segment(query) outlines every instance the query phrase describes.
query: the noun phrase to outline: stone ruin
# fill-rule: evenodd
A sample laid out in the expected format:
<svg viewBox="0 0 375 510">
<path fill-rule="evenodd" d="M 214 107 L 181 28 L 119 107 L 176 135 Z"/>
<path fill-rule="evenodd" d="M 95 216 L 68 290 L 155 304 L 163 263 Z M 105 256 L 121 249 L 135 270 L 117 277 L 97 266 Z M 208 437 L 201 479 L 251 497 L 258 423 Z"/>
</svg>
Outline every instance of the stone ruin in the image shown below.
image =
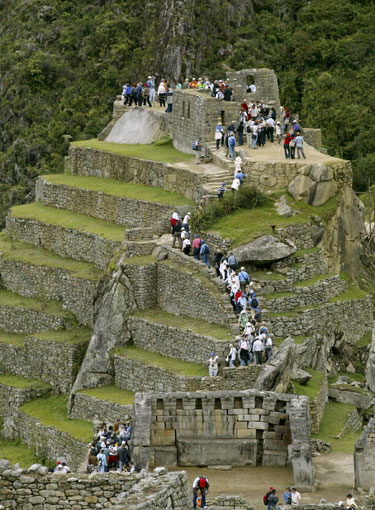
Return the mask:
<svg viewBox="0 0 375 510">
<path fill-rule="evenodd" d="M 355 486 L 367 490 L 375 486 L 375 419 L 373 416 L 366 427 L 365 426 L 360 437 L 355 444 L 354 456 L 355 478 Z"/>
</svg>

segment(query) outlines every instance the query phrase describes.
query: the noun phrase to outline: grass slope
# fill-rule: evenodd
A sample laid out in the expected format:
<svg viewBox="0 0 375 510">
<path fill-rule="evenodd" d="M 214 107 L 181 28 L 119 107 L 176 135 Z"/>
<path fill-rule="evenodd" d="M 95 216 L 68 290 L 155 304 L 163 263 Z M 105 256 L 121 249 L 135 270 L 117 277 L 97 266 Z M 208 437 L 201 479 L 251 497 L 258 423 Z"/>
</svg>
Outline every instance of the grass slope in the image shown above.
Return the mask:
<svg viewBox="0 0 375 510">
<path fill-rule="evenodd" d="M 38 300 L 34 298 L 27 298 L 14 293 L 4 289 L 0 289 L 0 306 L 6 306 L 26 309 L 43 312 L 47 314 L 63 316 L 64 312 L 60 303 L 56 301 L 49 300 L 45 302 Z"/>
<path fill-rule="evenodd" d="M 165 370 L 176 375 L 195 376 L 207 376 L 208 374 L 207 369 L 201 365 L 194 363 L 185 362 L 177 359 L 168 357 L 141 349 L 134 346 L 129 346 L 112 350 L 112 354 L 116 354 L 153 367 L 166 369 Z"/>
<path fill-rule="evenodd" d="M 89 342 L 91 335 L 91 330 L 88 328 L 80 327 L 68 330 L 62 330 L 56 331 L 52 330 L 34 334 L 29 336 L 42 341 L 50 341 L 56 343 L 76 344 L 87 343 Z"/>
<path fill-rule="evenodd" d="M 128 183 L 112 179 L 93 177 L 94 176 L 85 177 L 67 173 L 65 174 L 53 174 L 41 176 L 47 181 L 53 184 L 59 184 L 72 187 L 102 192 L 113 196 L 159 203 L 172 206 L 194 205 L 193 201 L 186 198 L 182 195 L 178 193 L 167 191 L 160 187 L 147 186 L 139 184 Z"/>
<path fill-rule="evenodd" d="M 231 340 L 231 332 L 224 326 L 213 324 L 203 320 L 188 318 L 190 317 L 176 316 L 158 308 L 148 309 L 139 311 L 133 314 L 136 317 L 164 325 L 178 328 L 184 330 L 188 330 L 201 335 L 207 335 L 220 340 Z"/>
<path fill-rule="evenodd" d="M 14 345 L 21 347 L 23 347 L 25 343 L 25 336 L 23 335 L 15 334 L 2 331 L 0 331 L 0 343 L 2 343 Z"/>
<path fill-rule="evenodd" d="M 98 280 L 103 273 L 94 265 L 89 263 L 81 262 L 63 258 L 41 247 L 36 247 L 27 243 L 15 241 L 7 237 L 3 231 L 0 235 L 0 251 L 2 259 L 34 265 L 51 267 L 65 270 L 70 272 L 72 277 L 82 278 L 92 280 Z"/>
<path fill-rule="evenodd" d="M 6 375 L 0 375 L 0 383 L 4 385 L 9 386 L 20 389 L 47 389 L 51 387 L 48 384 L 36 379 L 29 379 L 18 376 L 8 374 Z"/>
<path fill-rule="evenodd" d="M 293 382 L 295 389 L 296 394 L 308 396 L 311 400 L 315 399 L 324 381 L 324 375 L 322 372 L 309 368 L 305 370 L 310 373 L 312 377 L 307 383 L 303 385 L 295 382 Z"/>
<path fill-rule="evenodd" d="M 78 392 L 104 401 L 109 401 L 117 404 L 124 405 L 132 405 L 134 398 L 134 393 L 126 390 L 121 389 L 115 386 L 103 386 L 94 388 L 91 389 L 81 390 Z"/>
<path fill-rule="evenodd" d="M 234 247 L 250 241 L 263 234 L 272 234 L 272 230 L 271 225 L 275 225 L 276 229 L 296 224 L 303 224 L 307 222 L 312 215 L 321 217 L 323 221 L 327 221 L 333 214 L 336 209 L 340 196 L 339 194 L 332 198 L 323 205 L 319 207 L 310 206 L 302 202 L 297 202 L 287 195 L 287 203 L 294 209 L 296 209 L 302 213 L 286 218 L 277 214 L 274 205 L 274 201 L 279 197 L 281 193 L 277 193 L 267 198 L 263 204 L 253 209 L 242 209 L 221 218 L 210 225 L 209 231 L 217 233 L 224 238 L 233 240 L 231 246 Z"/>
<path fill-rule="evenodd" d="M 13 442 L 6 440 L 0 439 L 0 458 L 5 459 L 10 461 L 11 465 L 18 463 L 23 469 L 29 468 L 32 464 L 41 463 L 45 464 L 45 459 L 38 458 L 35 454 L 34 451 L 18 441 L 17 442 Z M 51 465 L 51 468 L 54 464 L 47 461 L 47 465 Z"/>
<path fill-rule="evenodd" d="M 76 439 L 84 442 L 88 442 L 92 440 L 93 430 L 92 424 L 83 420 L 69 419 L 67 413 L 67 401 L 68 397 L 64 395 L 60 395 L 58 396 L 52 396 L 35 399 L 25 404 L 20 407 L 21 411 L 31 416 L 40 420 L 40 422 L 47 426 L 53 426 L 58 429 L 65 432 Z"/>
<path fill-rule="evenodd" d="M 106 221 L 93 218 L 89 216 L 64 210 L 46 206 L 39 202 L 19 206 L 11 208 L 11 216 L 21 218 L 35 220 L 40 222 L 57 226 L 64 228 L 87 232 L 91 233 L 112 241 L 121 242 L 124 237 L 124 227 Z"/>
<path fill-rule="evenodd" d="M 171 140 L 169 140 L 164 143 L 156 142 L 150 145 L 136 144 L 122 144 L 107 142 L 103 142 L 96 139 L 73 142 L 72 145 L 79 147 L 84 147 L 111 152 L 125 156 L 140 158 L 160 162 L 175 163 L 192 160 L 193 156 L 181 152 L 174 148 Z"/>
</svg>

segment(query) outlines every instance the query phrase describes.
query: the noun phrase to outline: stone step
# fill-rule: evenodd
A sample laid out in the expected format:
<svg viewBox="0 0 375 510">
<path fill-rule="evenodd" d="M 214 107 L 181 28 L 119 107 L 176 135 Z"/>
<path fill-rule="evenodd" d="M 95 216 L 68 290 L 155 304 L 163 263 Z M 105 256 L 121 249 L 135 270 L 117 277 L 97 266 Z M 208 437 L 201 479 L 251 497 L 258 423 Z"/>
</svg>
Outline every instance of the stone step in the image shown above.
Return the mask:
<svg viewBox="0 0 375 510">
<path fill-rule="evenodd" d="M 169 232 L 170 228 L 169 220 L 174 210 L 178 211 L 181 217 L 188 212 L 193 203 L 177 193 L 172 193 L 159 188 L 98 177 L 86 177 L 68 174 L 52 174 L 39 177 L 36 183 L 36 200 L 40 201 L 45 205 L 68 210 L 131 228 L 150 227 L 158 234 Z"/>
<path fill-rule="evenodd" d="M 74 320 L 68 317 L 62 308 L 61 304 L 53 300 L 46 301 L 38 300 L 34 298 L 26 298 L 6 290 L 0 289 L 0 328 L 6 332 L 18 334 L 28 334 L 45 331 L 50 329 L 55 330 L 66 329 Z"/>
<path fill-rule="evenodd" d="M 91 330 L 87 328 L 74 328 L 69 330 L 49 331 L 27 335 L 17 335 L 0 331 L 0 373 L 7 374 L 12 374 L 16 376 L 37 378 L 47 383 L 57 392 L 68 393 L 71 389 L 77 373 L 77 368 L 82 361 L 91 336 Z"/>
<path fill-rule="evenodd" d="M 62 258 L 42 248 L 26 243 L 14 241 L 6 237 L 3 232 L 0 236 L 0 273 L 2 284 L 6 289 L 26 297 L 33 297 L 61 301 L 64 308 L 75 314 L 79 322 L 86 325 L 92 325 L 93 301 L 99 280 L 103 273 L 97 267 L 92 264 Z"/>
<path fill-rule="evenodd" d="M 115 249 L 120 246 L 124 236 L 124 228 L 106 221 L 95 219 L 89 216 L 45 206 L 40 203 L 37 202 L 12 208 L 6 219 L 6 234 L 13 239 L 33 244 L 35 246 L 41 246 L 53 252 L 62 257 L 93 263 L 100 269 L 106 269 Z"/>
</svg>

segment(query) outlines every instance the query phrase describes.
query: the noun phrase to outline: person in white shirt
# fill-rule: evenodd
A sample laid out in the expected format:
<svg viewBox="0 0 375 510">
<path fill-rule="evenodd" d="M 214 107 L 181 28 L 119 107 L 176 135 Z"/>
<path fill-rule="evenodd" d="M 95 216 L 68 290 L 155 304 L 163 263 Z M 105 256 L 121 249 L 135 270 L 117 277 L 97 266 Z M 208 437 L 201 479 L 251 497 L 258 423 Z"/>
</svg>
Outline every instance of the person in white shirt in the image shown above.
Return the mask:
<svg viewBox="0 0 375 510">
<path fill-rule="evenodd" d="M 282 131 L 280 122 L 278 121 L 276 124 L 276 134 L 278 141 L 278 145 L 282 144 L 281 143 L 282 135 Z"/>
<path fill-rule="evenodd" d="M 255 93 L 257 89 L 256 90 L 256 86 L 255 84 L 251 84 L 250 86 L 250 90 L 253 95 Z"/>
<path fill-rule="evenodd" d="M 234 193 L 234 191 L 238 191 L 238 190 L 240 186 L 240 180 L 238 178 L 234 178 L 234 179 L 231 186 L 232 193 Z"/>
<path fill-rule="evenodd" d="M 211 352 L 209 360 L 208 359 L 209 375 L 210 377 L 214 377 L 218 375 L 219 366 L 218 362 L 219 358 L 214 352 Z"/>
<path fill-rule="evenodd" d="M 177 211 L 174 211 L 172 215 L 172 219 L 176 219 L 174 220 L 178 221 L 180 220 L 180 217 Z"/>
<path fill-rule="evenodd" d="M 185 238 L 182 245 L 182 252 L 186 254 L 187 255 L 189 255 L 191 250 L 191 243 L 189 239 L 190 238 Z"/>
<path fill-rule="evenodd" d="M 301 500 L 301 496 L 299 492 L 295 489 L 297 488 L 292 488 L 292 499 L 291 504 L 294 505 L 299 505 Z"/>
<path fill-rule="evenodd" d="M 188 225 L 190 218 L 190 212 L 188 212 L 184 217 L 182 224 L 182 225 L 186 231 L 187 232 L 189 232 L 189 225 Z"/>
<path fill-rule="evenodd" d="M 201 508 L 203 509 L 207 508 L 206 505 L 206 495 L 208 491 L 209 487 L 209 482 L 206 476 L 199 476 L 197 477 L 196 477 L 193 483 L 193 509 L 196 510 L 197 506 L 197 500 L 200 494 L 201 496 Z"/>
<path fill-rule="evenodd" d="M 265 345 L 265 349 L 267 360 L 267 361 L 271 358 L 272 354 L 272 341 L 271 337 L 267 334 L 266 336 Z"/>
<path fill-rule="evenodd" d="M 348 509 L 354 510 L 358 508 L 356 503 L 355 502 L 354 498 L 351 493 L 347 494 L 346 507 Z"/>
<path fill-rule="evenodd" d="M 242 160 L 240 156 L 238 156 L 235 158 L 234 167 L 235 165 L 234 175 L 241 171 Z"/>
<path fill-rule="evenodd" d="M 228 355 L 226 359 L 229 361 L 229 366 L 234 368 L 235 366 L 234 362 L 235 362 L 237 354 L 237 349 L 232 345 L 234 344 L 230 344 L 230 350 Z"/>
<path fill-rule="evenodd" d="M 275 142 L 274 141 L 274 130 L 275 122 L 272 117 L 271 117 L 266 120 L 266 130 L 267 138 L 270 139 L 271 143 Z"/>
<path fill-rule="evenodd" d="M 264 349 L 263 343 L 259 336 L 254 342 L 253 345 L 254 358 L 255 364 L 262 364 L 262 353 Z"/>
</svg>

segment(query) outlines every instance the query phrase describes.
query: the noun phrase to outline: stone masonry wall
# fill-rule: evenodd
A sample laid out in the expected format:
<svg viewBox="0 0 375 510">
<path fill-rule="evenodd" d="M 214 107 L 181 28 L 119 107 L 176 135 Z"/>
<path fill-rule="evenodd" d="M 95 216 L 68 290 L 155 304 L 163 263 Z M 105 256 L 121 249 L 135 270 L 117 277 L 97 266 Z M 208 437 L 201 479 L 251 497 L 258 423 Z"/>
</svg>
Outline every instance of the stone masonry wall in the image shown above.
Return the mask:
<svg viewBox="0 0 375 510">
<path fill-rule="evenodd" d="M 108 263 L 112 256 L 113 252 L 121 243 L 103 238 L 91 233 L 71 229 L 67 229 L 57 226 L 49 224 L 45 224 L 34 220 L 27 220 L 20 218 L 8 216 L 6 219 L 6 229 L 7 235 L 18 240 L 30 243 L 36 246 L 41 246 L 56 253 L 60 256 L 93 263 L 101 269 L 106 269 Z"/>
<path fill-rule="evenodd" d="M 299 256 L 294 255 L 272 265 L 272 270 L 278 271 L 279 270 L 286 272 L 288 279 L 292 280 L 292 282 L 296 282 L 305 280 L 309 280 L 315 276 L 326 273 L 328 269 L 327 261 L 324 256 L 323 249 L 318 252 L 307 253 Z"/>
<path fill-rule="evenodd" d="M 68 393 L 71 389 L 79 367 L 83 359 L 87 346 L 88 342 L 83 342 L 79 344 L 60 343 L 31 337 L 27 337 L 23 346 L 14 345 L 0 342 L 0 373 L 10 373 L 27 378 L 39 378 L 50 385 L 57 392 Z"/>
<path fill-rule="evenodd" d="M 125 261 L 121 262 L 121 267 L 123 274 L 123 278 L 127 278 L 134 292 L 136 303 L 138 309 L 151 308 L 155 307 L 157 304 L 158 281 L 157 283 L 157 263 L 151 261 L 149 265 L 135 265 L 129 264 Z"/>
<path fill-rule="evenodd" d="M 375 419 L 373 416 L 364 428 L 359 439 L 355 443 L 354 457 L 355 479 L 355 486 L 367 490 L 374 486 L 375 472 L 375 465 L 374 461 L 375 449 Z"/>
<path fill-rule="evenodd" d="M 119 154 L 71 145 L 69 151 L 65 166 L 66 171 L 79 175 L 109 178 L 151 186 L 161 187 L 167 190 L 183 194 L 187 198 L 191 199 L 197 202 L 199 201 L 203 193 L 202 187 L 206 179 L 198 173 L 166 163 L 125 156 Z"/>
<path fill-rule="evenodd" d="M 51 329 L 54 330 L 64 329 L 68 322 L 66 318 L 62 315 L 51 315 L 39 310 L 34 310 L 27 308 L 9 307 L 1 304 L 0 309 L 0 329 L 9 332 L 19 334 L 29 334 L 43 331 Z"/>
<path fill-rule="evenodd" d="M 273 69 L 262 68 L 257 69 L 245 69 L 238 71 L 227 72 L 226 74 L 230 85 L 233 89 L 234 95 L 234 100 L 241 102 L 245 98 L 254 101 L 262 101 L 270 106 L 275 108 L 277 115 L 279 116 L 280 107 L 277 77 Z M 256 86 L 256 93 L 247 93 L 248 77 Z"/>
<path fill-rule="evenodd" d="M 183 207 L 175 207 L 154 202 L 150 202 L 111 195 L 98 191 L 51 183 L 40 176 L 36 182 L 36 200 L 42 202 L 46 205 L 64 209 L 87 215 L 128 227 L 152 227 L 154 231 L 161 235 L 170 231 L 170 227 L 169 220 L 174 210 L 178 210 L 181 216 L 187 212 L 189 206 Z"/>
<path fill-rule="evenodd" d="M 259 374 L 260 366 L 253 365 L 236 369 L 228 369 L 224 368 L 224 377 L 220 376 L 214 377 L 206 377 L 178 375 L 164 369 L 133 360 L 122 355 L 113 354 L 113 358 L 115 371 L 115 382 L 116 386 L 130 391 L 137 392 L 160 391 L 164 392 L 179 391 L 185 392 L 206 391 L 231 390 L 239 390 L 251 388 L 255 383 Z"/>
<path fill-rule="evenodd" d="M 321 386 L 317 395 L 314 399 L 309 401 L 309 412 L 311 423 L 311 433 L 319 433 L 319 428 L 320 422 L 323 417 L 326 404 L 328 401 L 328 384 L 327 377 L 325 377 L 322 386 Z"/>
<path fill-rule="evenodd" d="M 270 316 L 266 319 L 275 335 L 278 337 L 296 336 L 305 334 L 318 328 L 320 330 L 329 324 L 336 329 L 345 332 L 354 331 L 359 338 L 371 329 L 372 319 L 373 314 L 370 295 L 365 298 L 352 300 L 344 300 L 331 303 L 327 303 L 317 308 L 312 308 L 292 316 L 283 315 L 277 316 Z"/>
<path fill-rule="evenodd" d="M 119 417 L 123 421 L 131 420 L 132 409 L 132 405 L 123 405 L 108 401 L 102 400 L 79 392 L 75 394 L 74 406 L 70 414 L 70 418 L 75 418 L 90 421 L 99 421 L 107 423 L 115 423 Z"/>
<path fill-rule="evenodd" d="M 157 274 L 158 288 L 158 306 L 168 312 L 177 315 L 187 316 L 218 324 L 228 325 L 228 317 L 224 309 L 224 303 L 220 295 L 217 290 L 217 299 L 213 299 L 212 289 L 207 287 L 208 282 L 202 278 L 199 274 L 189 270 L 189 268 L 179 269 L 178 265 L 172 265 L 168 262 L 158 264 Z"/>
<path fill-rule="evenodd" d="M 33 450 L 37 456 L 46 457 L 49 459 L 57 459 L 59 456 L 65 458 L 72 471 L 85 471 L 86 469 L 88 454 L 88 448 L 87 443 L 76 439 L 64 432 L 59 430 L 52 426 L 47 426 L 43 424 L 36 418 L 29 416 L 19 408 L 14 417 L 16 426 L 21 442 Z"/>
<path fill-rule="evenodd" d="M 159 510 L 166 509 L 165 505 L 176 510 L 186 510 L 189 501 L 188 494 L 187 477 L 185 472 L 178 472 L 168 473 L 164 468 L 155 470 L 154 473 L 144 473 L 137 474 L 110 472 L 91 475 L 72 473 L 67 474 L 49 473 L 47 468 L 34 463 L 28 470 L 18 468 L 16 464 L 11 468 L 8 461 L 0 461 L 0 480 L 1 488 L 0 503 L 6 508 L 29 510 L 75 510 L 101 508 L 116 508 L 120 510 Z"/>
<path fill-rule="evenodd" d="M 98 283 L 97 281 L 74 277 L 67 270 L 45 266 L 34 265 L 2 259 L 0 254 L 0 273 L 3 286 L 11 291 L 26 297 L 34 297 L 62 301 L 66 309 L 74 313 L 80 323 L 92 326 L 93 302 L 95 293 Z"/>
<path fill-rule="evenodd" d="M 0 383 L 0 421 L 11 417 L 19 407 L 24 403 L 35 398 L 43 396 L 50 392 L 50 389 L 46 388 L 18 388 L 7 385 Z"/>
<path fill-rule="evenodd" d="M 133 342 L 137 347 L 163 355 L 180 359 L 190 362 L 201 363 L 205 363 L 209 358 L 211 352 L 215 352 L 222 360 L 229 350 L 229 344 L 228 340 L 218 340 L 210 336 L 197 334 L 190 330 L 182 330 L 178 328 L 178 317 L 176 321 L 176 327 L 168 326 L 137 317 L 130 317 L 127 324 Z"/>
</svg>

